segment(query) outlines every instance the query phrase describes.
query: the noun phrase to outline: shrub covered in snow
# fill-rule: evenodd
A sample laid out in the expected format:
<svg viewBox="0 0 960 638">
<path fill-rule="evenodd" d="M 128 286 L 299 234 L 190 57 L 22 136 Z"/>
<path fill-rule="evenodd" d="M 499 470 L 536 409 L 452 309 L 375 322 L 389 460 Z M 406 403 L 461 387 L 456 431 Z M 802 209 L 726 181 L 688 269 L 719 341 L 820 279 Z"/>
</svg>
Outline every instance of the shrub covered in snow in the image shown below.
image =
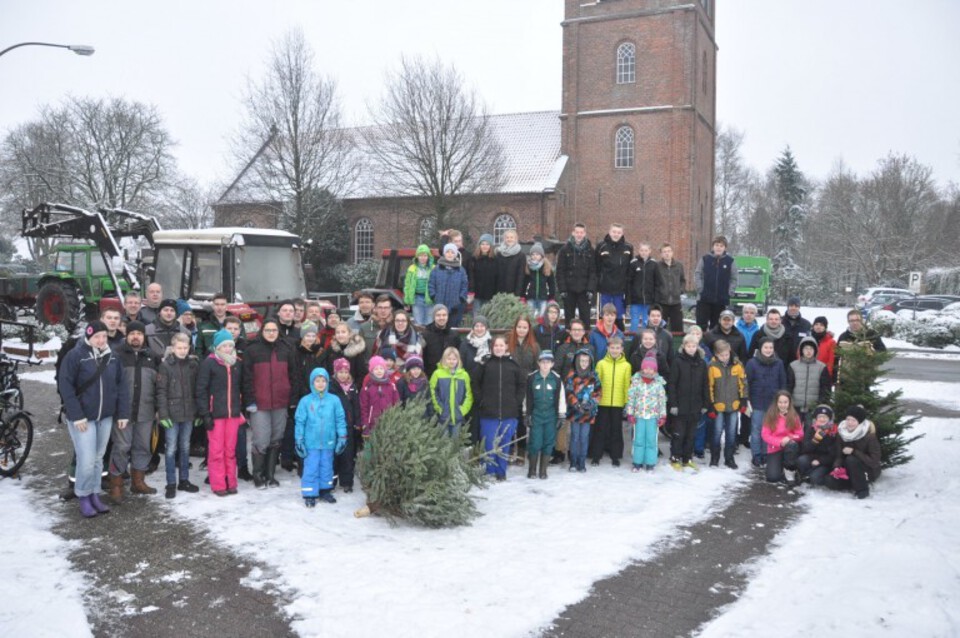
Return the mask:
<svg viewBox="0 0 960 638">
<path fill-rule="evenodd" d="M 960 315 L 953 313 L 939 313 L 932 311 L 919 312 L 914 315 L 913 311 L 902 311 L 897 314 L 887 311 L 878 311 L 870 316 L 870 326 L 882 336 L 897 338 L 921 347 L 941 348 L 951 345 L 960 345 Z"/>
<path fill-rule="evenodd" d="M 894 328 L 897 321 L 897 316 L 892 312 L 885 310 L 879 310 L 870 314 L 870 327 L 883 337 L 892 337 L 894 333 Z"/>
</svg>

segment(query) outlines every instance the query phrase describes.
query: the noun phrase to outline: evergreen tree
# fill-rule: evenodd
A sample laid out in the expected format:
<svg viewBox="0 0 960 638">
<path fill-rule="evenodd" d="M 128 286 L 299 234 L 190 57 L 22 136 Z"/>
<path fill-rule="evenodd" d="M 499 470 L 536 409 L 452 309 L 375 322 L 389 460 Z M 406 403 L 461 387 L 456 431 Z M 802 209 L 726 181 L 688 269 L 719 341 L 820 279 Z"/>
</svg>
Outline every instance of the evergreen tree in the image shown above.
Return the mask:
<svg viewBox="0 0 960 638">
<path fill-rule="evenodd" d="M 391 518 L 400 518 L 428 527 L 436 528 L 466 525 L 479 515 L 471 489 L 484 486 L 484 476 L 481 467 L 470 450 L 470 429 L 464 425 L 458 436 L 451 436 L 434 418 L 426 416 L 426 398 L 408 402 L 406 406 L 397 405 L 383 413 L 359 457 L 357 471 L 369 504 L 355 514 L 362 517 L 373 511 Z"/>
<path fill-rule="evenodd" d="M 878 378 L 887 371 L 882 367 L 893 358 L 894 354 L 888 351 L 878 352 L 873 349 L 870 339 L 874 334 L 865 332 L 856 342 L 840 344 L 841 352 L 839 362 L 838 379 L 834 399 L 834 409 L 838 423 L 843 419 L 849 407 L 859 404 L 865 409 L 871 421 L 875 424 L 881 449 L 882 467 L 888 468 L 909 462 L 912 458 L 908 453 L 907 446 L 924 435 L 907 436 L 907 432 L 920 417 L 906 417 L 900 402 L 902 390 L 882 394 L 878 388 Z"/>
<path fill-rule="evenodd" d="M 511 329 L 519 316 L 529 313 L 528 307 L 516 296 L 511 293 L 496 293 L 491 300 L 483 306 L 483 315 L 488 319 L 490 329 Z"/>
<path fill-rule="evenodd" d="M 774 276 L 781 289 L 781 296 L 786 297 L 795 293 L 810 283 L 806 281 L 801 267 L 796 261 L 803 244 L 803 225 L 807 215 L 805 180 L 789 147 L 787 147 L 780 156 L 774 169 L 777 196 L 781 210 L 777 223 L 774 230 L 776 251 L 773 257 Z"/>
</svg>

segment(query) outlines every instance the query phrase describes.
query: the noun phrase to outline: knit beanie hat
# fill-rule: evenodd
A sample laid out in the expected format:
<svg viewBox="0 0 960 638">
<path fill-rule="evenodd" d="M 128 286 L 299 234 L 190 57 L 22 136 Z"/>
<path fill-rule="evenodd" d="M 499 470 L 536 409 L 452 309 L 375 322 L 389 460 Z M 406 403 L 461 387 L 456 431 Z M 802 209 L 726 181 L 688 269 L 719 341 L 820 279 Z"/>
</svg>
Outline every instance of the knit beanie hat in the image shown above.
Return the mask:
<svg viewBox="0 0 960 638">
<path fill-rule="evenodd" d="M 233 342 L 234 340 L 232 335 L 227 329 L 221 329 L 215 333 L 214 338 L 213 344 L 215 349 L 219 347 L 223 343 L 227 341 Z"/>
<path fill-rule="evenodd" d="M 816 324 L 822 324 L 826 329 L 828 326 L 828 321 L 826 317 L 824 316 L 817 316 L 813 322 L 814 326 Z"/>
<path fill-rule="evenodd" d="M 654 372 L 658 372 L 658 366 L 655 355 L 652 355 L 652 353 L 648 353 L 644 357 L 641 363 L 640 367 L 641 371 L 650 370 Z"/>
<path fill-rule="evenodd" d="M 489 331 L 489 322 L 485 316 L 481 315 L 476 315 L 473 319 L 473 324 L 482 323 Z"/>
<path fill-rule="evenodd" d="M 176 302 L 176 306 L 177 316 L 179 317 L 188 312 L 193 314 L 193 310 L 188 302 L 182 299 L 178 299 Z"/>
<path fill-rule="evenodd" d="M 480 235 L 478 242 L 478 246 L 480 242 L 481 243 L 486 242 L 492 246 L 495 246 L 495 241 L 493 235 L 485 233 Z"/>
<path fill-rule="evenodd" d="M 334 373 L 336 373 L 342 370 L 350 371 L 350 363 L 348 359 L 344 358 L 339 358 L 334 361 L 333 365 Z"/>
<path fill-rule="evenodd" d="M 376 355 L 371 357 L 369 361 L 368 368 L 371 372 L 377 367 L 382 367 L 386 368 L 386 362 L 384 358 L 380 356 Z"/>
<path fill-rule="evenodd" d="M 157 310 L 161 310 L 167 307 L 172 308 L 176 310 L 178 309 L 178 304 L 177 300 L 169 298 L 162 300 Z"/>
<path fill-rule="evenodd" d="M 452 251 L 459 255 L 459 250 L 456 245 L 451 242 L 446 244 L 443 249 L 444 254 L 449 251 Z"/>
<path fill-rule="evenodd" d="M 145 325 L 141 322 L 137 320 L 132 320 L 127 324 L 126 331 L 128 335 L 132 332 L 139 332 L 145 334 Z"/>
<path fill-rule="evenodd" d="M 410 355 L 406 360 L 404 364 L 404 370 L 408 371 L 414 368 L 419 368 L 423 369 L 424 365 L 422 358 L 416 355 Z"/>
<path fill-rule="evenodd" d="M 865 409 L 860 405 L 853 405 L 847 409 L 846 416 L 847 418 L 852 417 L 858 422 L 856 423 L 861 423 L 867 419 L 867 414 Z"/>
<path fill-rule="evenodd" d="M 542 257 L 546 255 L 545 254 L 542 244 L 536 241 L 531 247 L 529 251 L 529 255 L 538 254 Z"/>
<path fill-rule="evenodd" d="M 834 412 L 830 406 L 821 404 L 816 407 L 813 412 L 813 416 L 814 420 L 821 414 L 826 414 L 831 422 L 834 417 Z"/>
<path fill-rule="evenodd" d="M 108 330 L 107 326 L 103 322 L 99 320 L 95 320 L 88 323 L 85 329 L 84 334 L 87 339 L 100 332 L 107 332 Z"/>
<path fill-rule="evenodd" d="M 317 334 L 319 331 L 317 324 L 309 320 L 307 320 L 302 323 L 300 327 L 300 331 L 301 337 L 309 333 Z"/>
</svg>

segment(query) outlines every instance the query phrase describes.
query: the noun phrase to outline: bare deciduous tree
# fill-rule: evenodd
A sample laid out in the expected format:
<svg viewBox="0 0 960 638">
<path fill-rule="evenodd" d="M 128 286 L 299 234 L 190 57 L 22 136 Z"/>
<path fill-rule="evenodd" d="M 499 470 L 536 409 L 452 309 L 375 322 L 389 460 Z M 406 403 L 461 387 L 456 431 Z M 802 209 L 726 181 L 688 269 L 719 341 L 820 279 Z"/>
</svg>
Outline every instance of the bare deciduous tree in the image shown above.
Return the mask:
<svg viewBox="0 0 960 638">
<path fill-rule="evenodd" d="M 213 187 L 204 188 L 195 180 L 186 177 L 182 178 L 167 188 L 164 198 L 154 210 L 149 211 L 160 219 L 165 228 L 180 229 L 195 229 L 211 227 L 213 221 L 213 211 L 210 204 L 217 198 Z"/>
<path fill-rule="evenodd" d="M 739 246 L 741 237 L 748 219 L 748 211 L 759 180 L 755 172 L 744 164 L 741 152 L 744 135 L 743 131 L 732 127 L 719 126 L 717 131 L 715 154 L 715 220 L 716 232 L 729 238 L 733 245 Z"/>
<path fill-rule="evenodd" d="M 320 75 L 314 67 L 314 55 L 300 29 L 289 32 L 274 44 L 266 73 L 260 81 L 249 84 L 244 101 L 246 120 L 234 144 L 238 160 L 245 163 L 267 144 L 250 168 L 250 180 L 243 185 L 243 196 L 260 201 L 280 202 L 278 217 L 280 227 L 305 237 L 311 237 L 324 225 L 331 213 L 339 210 L 338 200 L 350 191 L 357 176 L 350 137 L 342 127 L 335 82 Z"/>
<path fill-rule="evenodd" d="M 437 61 L 431 63 L 419 58 L 402 58 L 398 71 L 387 79 L 385 94 L 372 116 L 374 126 L 362 129 L 365 152 L 377 169 L 378 187 L 391 196 L 424 199 L 433 228 L 443 229 L 460 224 L 465 196 L 497 192 L 504 182 L 502 150 L 495 137 L 485 108 L 478 96 L 466 86 L 458 71 Z"/>
</svg>

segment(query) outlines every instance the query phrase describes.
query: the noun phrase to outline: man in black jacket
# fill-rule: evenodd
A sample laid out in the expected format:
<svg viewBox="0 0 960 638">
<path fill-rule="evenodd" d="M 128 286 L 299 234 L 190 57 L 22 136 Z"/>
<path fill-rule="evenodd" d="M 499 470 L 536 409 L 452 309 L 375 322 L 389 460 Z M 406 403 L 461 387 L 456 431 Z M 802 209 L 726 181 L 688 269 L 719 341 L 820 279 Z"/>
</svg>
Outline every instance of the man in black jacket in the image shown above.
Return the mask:
<svg viewBox="0 0 960 638">
<path fill-rule="evenodd" d="M 629 268 L 628 303 L 630 311 L 630 330 L 636 333 L 647 324 L 650 306 L 655 303 L 657 276 L 657 262 L 651 258 L 651 244 L 642 241 L 637 248 L 637 255 L 630 263 Z"/>
<path fill-rule="evenodd" d="M 704 343 L 714 352 L 714 345 L 716 341 L 721 339 L 727 342 L 731 347 L 731 351 L 741 363 L 745 365 L 747 358 L 747 344 L 744 336 L 734 325 L 736 317 L 732 311 L 728 310 L 724 310 L 720 315 L 718 325 L 704 333 Z"/>
<path fill-rule="evenodd" d="M 656 303 L 662 308 L 663 316 L 667 323 L 670 331 L 674 333 L 684 333 L 683 320 L 683 311 L 680 297 L 686 288 L 686 282 L 683 264 L 674 259 L 672 246 L 668 243 L 663 243 L 660 250 L 661 259 L 657 264 L 657 276 Z"/>
<path fill-rule="evenodd" d="M 622 224 L 614 223 L 609 228 L 608 233 L 598 246 L 596 252 L 598 280 L 598 289 L 600 293 L 600 303 L 602 307 L 608 303 L 612 303 L 617 309 L 617 317 L 616 324 L 622 331 L 625 306 L 625 297 L 629 281 L 630 263 L 633 258 L 633 246 L 625 240 Z"/>
<path fill-rule="evenodd" d="M 719 314 L 729 306 L 731 296 L 737 284 L 738 278 L 734 258 L 726 252 L 727 242 L 725 236 L 719 235 L 713 239 L 712 252 L 703 256 L 699 261 L 695 270 L 695 282 L 699 295 L 696 313 L 697 323 L 704 332 L 719 325 Z"/>
<path fill-rule="evenodd" d="M 755 334 L 748 349 L 748 358 L 752 358 L 759 349 L 763 338 L 770 338 L 774 343 L 774 349 L 778 358 L 787 366 L 796 358 L 796 345 L 791 334 L 786 329 L 782 322 L 782 318 L 778 309 L 772 307 L 767 313 L 765 322 Z"/>
<path fill-rule="evenodd" d="M 424 363 L 424 370 L 428 378 L 432 375 L 441 360 L 444 351 L 448 347 L 459 349 L 460 341 L 459 334 L 449 326 L 449 310 L 442 304 L 436 304 L 433 309 L 434 321 L 426 326 L 423 331 L 424 347 L 423 357 Z"/>
<path fill-rule="evenodd" d="M 579 318 L 588 326 L 592 326 L 590 310 L 597 284 L 595 254 L 587 235 L 585 225 L 579 222 L 574 225 L 571 237 L 558 252 L 556 270 L 557 287 L 563 301 L 564 319 L 567 323 L 579 313 Z"/>
</svg>

